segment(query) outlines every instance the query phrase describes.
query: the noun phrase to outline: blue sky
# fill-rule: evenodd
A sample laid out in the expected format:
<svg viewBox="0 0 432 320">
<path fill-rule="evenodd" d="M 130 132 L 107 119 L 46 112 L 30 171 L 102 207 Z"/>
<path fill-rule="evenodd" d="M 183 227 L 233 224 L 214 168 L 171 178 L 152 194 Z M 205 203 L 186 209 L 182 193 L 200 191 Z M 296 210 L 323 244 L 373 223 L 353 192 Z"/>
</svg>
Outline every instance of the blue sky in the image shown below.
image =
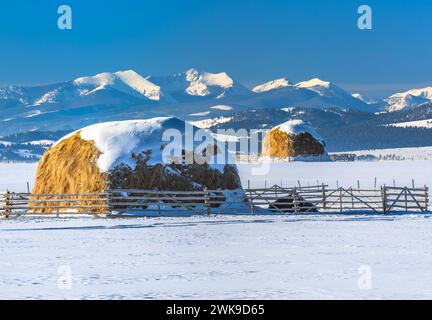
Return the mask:
<svg viewBox="0 0 432 320">
<path fill-rule="evenodd" d="M 249 86 L 275 78 L 285 76 L 295 82 L 317 76 L 325 80 L 330 80 L 350 90 L 357 88 L 362 92 L 377 96 L 412 87 L 432 84 L 432 25 L 429 20 L 432 15 L 432 2 L 421 0 L 406 1 L 398 0 L 351 1 L 347 0 L 258 0 L 162 0 L 82 1 L 11 0 L 0 2 L 0 85 L 16 84 L 33 85 L 69 80 L 79 76 L 130 68 L 144 75 L 161 75 L 183 71 L 191 67 L 215 72 L 224 71 Z M 68 32 L 57 29 L 57 7 L 62 4 L 71 5 L 73 12 L 73 29 Z M 358 30 L 357 25 L 357 7 L 362 4 L 369 4 L 373 10 L 373 30 Z"/>
</svg>

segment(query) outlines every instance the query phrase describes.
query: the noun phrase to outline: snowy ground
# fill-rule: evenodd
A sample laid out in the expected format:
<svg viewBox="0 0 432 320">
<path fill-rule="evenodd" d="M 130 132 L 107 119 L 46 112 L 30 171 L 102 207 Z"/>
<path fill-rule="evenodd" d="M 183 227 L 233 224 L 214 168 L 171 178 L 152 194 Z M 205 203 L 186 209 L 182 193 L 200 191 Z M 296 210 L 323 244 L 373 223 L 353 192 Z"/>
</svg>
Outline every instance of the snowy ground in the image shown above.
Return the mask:
<svg viewBox="0 0 432 320">
<path fill-rule="evenodd" d="M 298 180 L 303 185 L 315 185 L 319 182 L 334 186 L 338 184 L 342 186 L 356 186 L 358 180 L 361 187 L 374 187 L 376 177 L 378 186 L 382 184 L 393 185 L 393 179 L 398 186 L 411 186 L 413 178 L 416 186 L 422 186 L 427 185 L 432 187 L 432 156 L 430 160 L 382 161 L 330 162 L 302 162 L 259 164 L 242 164 L 238 166 L 243 186 L 247 187 L 249 180 L 249 186 L 257 188 L 277 184 L 285 186 L 291 186 L 298 185 Z M 0 191 L 10 190 L 24 193 L 27 189 L 27 181 L 32 189 L 37 166 L 35 163 L 0 163 Z M 430 150 L 432 155 L 432 147 Z"/>
<path fill-rule="evenodd" d="M 328 299 L 341 298 L 365 299 L 432 298 L 432 232 L 432 215 L 384 216 L 280 216 L 161 218 L 116 220 L 94 219 L 40 219 L 0 220 L 0 298 L 65 298 L 69 299 L 104 298 L 250 298 Z M 432 161 L 381 161 L 377 162 L 331 163 L 281 163 L 259 170 L 251 164 L 239 166 L 244 186 L 250 179 L 252 188 L 281 182 L 289 186 L 301 179 L 301 184 L 313 184 L 317 180 L 333 185 L 355 185 L 358 178 L 362 186 L 373 185 L 375 176 L 379 182 L 409 184 L 413 177 L 418 185 L 432 185 Z M 33 181 L 36 164 L 0 164 L 0 189 L 26 191 L 26 181 Z"/>
<path fill-rule="evenodd" d="M 395 148 L 383 149 L 363 150 L 344 152 L 337 152 L 334 154 L 343 154 L 350 153 L 359 156 L 373 155 L 377 158 L 392 157 L 390 156 L 396 157 L 407 160 L 432 160 L 432 147 L 414 147 L 410 148 Z"/>
<path fill-rule="evenodd" d="M 333 299 L 338 298 L 367 299 L 432 298 L 432 232 L 432 217 L 425 215 L 412 216 L 377 217 L 359 216 L 343 217 L 339 216 L 259 217 L 208 217 L 117 220 L 65 220 L 1 221 L 0 226 L 0 298 L 47 298 L 86 299 L 136 298 L 141 299 L 164 298 L 246 298 Z"/>
<path fill-rule="evenodd" d="M 37 165 L 36 163 L 4 163 L 0 162 L 0 191 L 6 191 L 8 188 L 10 191 L 21 192 L 27 192 L 27 181 L 30 187 L 33 185 L 35 177 Z"/>
<path fill-rule="evenodd" d="M 238 166 L 243 186 L 249 185 L 253 188 L 257 188 L 276 184 L 286 186 L 293 186 L 298 185 L 299 180 L 301 185 L 314 185 L 324 183 L 334 187 L 338 185 L 346 187 L 352 186 L 355 187 L 359 181 L 361 188 L 369 188 L 375 186 L 375 177 L 377 182 L 377 186 L 384 185 L 393 185 L 393 180 L 397 186 L 411 186 L 413 178 L 416 186 L 422 186 L 426 185 L 432 188 L 432 160 L 412 161 L 375 161 L 337 162 L 306 162 L 274 163 L 257 165 L 251 164 L 243 164 Z"/>
</svg>

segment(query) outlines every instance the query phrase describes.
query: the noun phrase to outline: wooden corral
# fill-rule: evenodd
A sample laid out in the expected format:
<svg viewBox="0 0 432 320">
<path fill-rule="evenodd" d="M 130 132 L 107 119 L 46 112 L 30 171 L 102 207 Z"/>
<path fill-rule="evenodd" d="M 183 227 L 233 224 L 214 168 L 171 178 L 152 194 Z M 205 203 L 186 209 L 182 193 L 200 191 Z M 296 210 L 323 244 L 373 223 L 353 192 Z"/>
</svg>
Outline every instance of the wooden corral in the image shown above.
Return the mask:
<svg viewBox="0 0 432 320">
<path fill-rule="evenodd" d="M 129 189 L 113 190 L 102 193 L 63 194 L 36 194 L 5 192 L 0 193 L 0 215 L 5 218 L 26 215 L 40 215 L 45 216 L 72 215 L 77 216 L 86 214 L 111 217 L 134 216 L 176 216 L 212 214 L 260 214 L 271 213 L 275 214 L 338 213 L 342 214 L 361 213 L 387 214 L 398 212 L 428 212 L 429 191 L 426 186 L 422 188 L 394 187 L 383 186 L 379 188 L 370 189 L 352 188 L 329 188 L 326 184 L 304 187 L 286 187 L 274 186 L 270 188 L 250 188 L 238 193 L 231 194 L 228 202 L 224 193 L 219 190 L 189 191 L 168 191 Z M 48 213 L 44 210 L 48 204 L 51 209 Z"/>
</svg>

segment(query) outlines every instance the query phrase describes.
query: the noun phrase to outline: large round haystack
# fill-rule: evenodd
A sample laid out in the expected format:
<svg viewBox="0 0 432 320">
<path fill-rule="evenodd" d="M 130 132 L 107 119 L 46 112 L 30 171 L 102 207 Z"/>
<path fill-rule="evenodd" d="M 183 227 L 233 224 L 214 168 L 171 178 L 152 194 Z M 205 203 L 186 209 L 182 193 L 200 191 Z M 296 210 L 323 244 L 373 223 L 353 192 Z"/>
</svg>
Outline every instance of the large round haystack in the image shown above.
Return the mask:
<svg viewBox="0 0 432 320">
<path fill-rule="evenodd" d="M 180 191 L 205 190 L 232 190 L 241 188 L 241 183 L 236 166 L 227 159 L 225 163 L 208 162 L 212 156 L 216 159 L 218 148 L 213 144 L 198 150 L 205 150 L 198 155 L 196 153 L 198 142 L 193 142 L 191 146 L 184 143 L 187 129 L 193 134 L 198 129 L 176 118 L 166 117 L 145 120 L 121 121 L 96 124 L 76 131 L 61 139 L 49 149 L 45 153 L 39 163 L 35 185 L 33 190 L 34 198 L 46 199 L 40 195 L 51 194 L 68 194 L 101 193 L 109 189 L 135 189 Z M 162 150 L 173 141 L 163 142 L 163 133 L 167 130 L 176 130 L 184 137 L 177 147 L 180 152 L 180 161 L 165 163 Z M 42 204 L 42 212 L 51 212 L 49 204 Z M 195 160 L 191 162 L 181 162 L 190 156 Z M 179 160 L 173 156 L 171 160 Z"/>
<path fill-rule="evenodd" d="M 314 129 L 301 120 L 290 120 L 272 129 L 264 136 L 262 144 L 262 154 L 271 158 L 286 159 L 294 157 L 313 157 L 325 155 L 325 145 L 324 141 Z"/>
</svg>

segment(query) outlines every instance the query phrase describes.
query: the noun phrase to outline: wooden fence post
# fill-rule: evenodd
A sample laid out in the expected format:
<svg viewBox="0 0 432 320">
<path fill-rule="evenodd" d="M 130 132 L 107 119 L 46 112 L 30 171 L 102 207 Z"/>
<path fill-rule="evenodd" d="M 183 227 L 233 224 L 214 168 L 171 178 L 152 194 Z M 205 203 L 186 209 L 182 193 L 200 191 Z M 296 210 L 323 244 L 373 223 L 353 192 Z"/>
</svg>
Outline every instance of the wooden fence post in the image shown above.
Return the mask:
<svg viewBox="0 0 432 320">
<path fill-rule="evenodd" d="M 424 188 L 425 186 L 425 212 L 429 211 L 428 210 L 428 203 L 429 199 L 428 194 L 428 188 L 425 184 Z"/>
<path fill-rule="evenodd" d="M 252 215 L 253 215 L 255 214 L 254 210 L 254 206 L 252 194 L 252 190 L 249 189 L 248 192 L 249 190 L 249 197 L 248 201 L 250 206 Z"/>
<path fill-rule="evenodd" d="M 156 194 L 158 211 L 158 215 L 160 216 L 162 215 L 161 210 L 160 203 L 160 199 L 159 201 L 160 196 L 159 192 L 157 193 Z"/>
<path fill-rule="evenodd" d="M 386 209 L 387 203 L 386 186 L 384 185 L 385 186 L 381 186 L 382 206 L 383 204 L 383 213 L 386 214 L 387 212 L 387 207 Z"/>
<path fill-rule="evenodd" d="M 204 188 L 205 205 L 205 210 L 207 215 L 210 215 L 210 200 L 209 193 L 207 187 Z"/>
<path fill-rule="evenodd" d="M 10 201 L 10 194 L 9 190 L 6 191 L 5 200 L 5 218 L 8 219 L 11 213 L 10 203 L 9 199 Z"/>
<path fill-rule="evenodd" d="M 294 210 L 295 214 L 298 214 L 299 212 L 299 210 L 297 198 L 297 191 L 295 186 L 293 196 L 293 202 Z"/>
<path fill-rule="evenodd" d="M 61 204 L 61 202 L 57 202 L 57 206 L 56 210 L 57 214 L 57 218 L 58 218 L 60 213 L 60 209 L 59 207 Z M 60 195 L 57 193 L 55 197 L 56 200 L 59 200 L 60 199 Z M 82 202 L 77 203 L 80 205 L 81 203 Z M 70 201 L 69 204 L 72 204 Z"/>
<path fill-rule="evenodd" d="M 326 210 L 327 204 L 326 195 L 326 191 L 324 183 L 322 183 L 322 191 L 323 205 L 323 209 Z"/>
</svg>

